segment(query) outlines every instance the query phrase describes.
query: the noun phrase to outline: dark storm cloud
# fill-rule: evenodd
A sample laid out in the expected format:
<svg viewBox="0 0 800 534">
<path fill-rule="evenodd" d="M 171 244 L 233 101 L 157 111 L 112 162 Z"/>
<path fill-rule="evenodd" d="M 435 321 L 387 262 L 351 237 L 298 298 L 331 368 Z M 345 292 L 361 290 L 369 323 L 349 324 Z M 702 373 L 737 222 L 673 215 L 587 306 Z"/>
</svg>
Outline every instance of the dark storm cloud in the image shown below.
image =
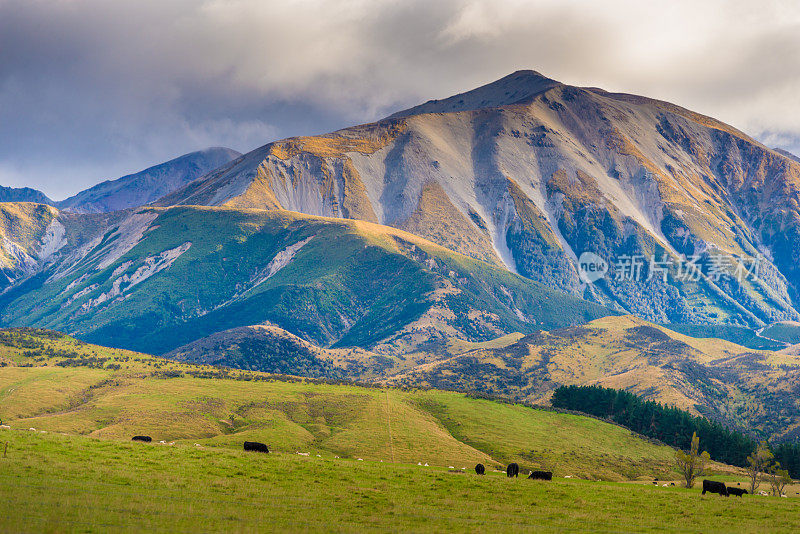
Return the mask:
<svg viewBox="0 0 800 534">
<path fill-rule="evenodd" d="M 790 3 L 729 1 L 650 3 L 617 0 L 609 2 L 569 1 L 353 1 L 173 0 L 169 1 L 53 0 L 0 0 L 0 184 L 36 186 L 58 199 L 97 181 L 134 171 L 188 151 L 218 144 L 245 151 L 280 137 L 321 132 L 378 118 L 400 108 L 466 90 L 521 68 L 533 68 L 562 81 L 663 98 L 718 117 L 773 144 L 796 150 L 800 149 L 800 14 Z"/>
</svg>

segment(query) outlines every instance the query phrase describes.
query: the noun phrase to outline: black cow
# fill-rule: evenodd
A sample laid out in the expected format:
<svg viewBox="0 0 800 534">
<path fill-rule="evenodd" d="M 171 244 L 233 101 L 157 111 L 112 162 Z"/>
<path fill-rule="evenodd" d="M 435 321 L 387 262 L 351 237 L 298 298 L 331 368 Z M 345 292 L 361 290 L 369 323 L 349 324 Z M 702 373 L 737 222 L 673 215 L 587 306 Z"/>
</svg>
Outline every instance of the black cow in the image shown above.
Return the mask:
<svg viewBox="0 0 800 534">
<path fill-rule="evenodd" d="M 132 441 L 151 442 L 152 442 L 152 438 L 149 436 L 139 435 L 132 437 Z"/>
<path fill-rule="evenodd" d="M 245 441 L 243 445 L 244 451 L 252 451 L 256 452 L 269 453 L 268 447 L 264 444 L 259 442 L 255 442 Z"/>
<path fill-rule="evenodd" d="M 748 491 L 742 488 L 727 487 L 727 489 L 728 495 L 732 495 L 741 497 L 742 495 L 747 494 L 748 494 Z"/>
<path fill-rule="evenodd" d="M 483 464 L 479 463 L 474 468 L 477 475 L 484 475 L 485 473 L 485 467 Z"/>
<path fill-rule="evenodd" d="M 702 493 L 704 496 L 706 492 L 715 493 L 725 496 L 729 496 L 728 490 L 724 483 L 715 481 L 707 480 L 703 479 L 703 488 Z"/>
<path fill-rule="evenodd" d="M 518 477 L 520 469 L 518 464 L 516 463 L 512 463 L 508 465 L 507 470 L 507 477 L 511 478 L 512 477 Z"/>
<path fill-rule="evenodd" d="M 527 479 L 543 480 L 547 480 L 548 481 L 552 480 L 552 472 L 546 471 L 532 471 Z"/>
</svg>

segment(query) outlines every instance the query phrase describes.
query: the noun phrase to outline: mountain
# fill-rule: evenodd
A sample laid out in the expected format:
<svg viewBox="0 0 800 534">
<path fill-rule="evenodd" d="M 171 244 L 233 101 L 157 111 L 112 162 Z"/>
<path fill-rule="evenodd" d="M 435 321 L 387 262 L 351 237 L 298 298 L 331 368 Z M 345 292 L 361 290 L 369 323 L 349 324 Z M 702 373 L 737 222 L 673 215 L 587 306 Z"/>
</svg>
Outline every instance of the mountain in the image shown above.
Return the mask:
<svg viewBox="0 0 800 534">
<path fill-rule="evenodd" d="M 503 267 L 554 288 L 660 323 L 758 326 L 780 320 L 797 320 L 800 280 L 800 164 L 723 123 L 672 104 L 643 97 L 565 85 L 532 71 L 520 71 L 473 91 L 399 112 L 381 121 L 318 136 L 292 138 L 268 144 L 157 201 L 162 206 L 189 204 L 264 209 L 284 209 L 313 215 L 364 220 L 403 229 L 461 253 Z M 580 278 L 577 259 L 585 252 L 592 252 L 611 266 L 608 274 L 591 285 Z"/>
<path fill-rule="evenodd" d="M 55 204 L 59 209 L 81 213 L 94 213 L 115 211 L 145 205 L 187 184 L 205 174 L 241 156 L 239 152 L 226 148 L 214 147 L 184 155 L 134 174 L 103 182 Z"/>
<path fill-rule="evenodd" d="M 384 120 L 320 136 L 293 138 L 271 143 L 220 166 L 149 204 L 105 213 L 83 213 L 37 203 L 0 203 L 0 325 L 58 329 L 90 342 L 159 354 L 186 361 L 327 378 L 383 380 L 404 385 L 471 389 L 528 401 L 542 399 L 559 383 L 600 383 L 628 389 L 726 421 L 784 437 L 798 434 L 796 361 L 794 355 L 757 351 L 717 340 L 697 340 L 651 323 L 664 323 L 689 332 L 714 332 L 758 346 L 770 346 L 760 328 L 780 321 L 784 332 L 797 320 L 800 241 L 800 164 L 720 122 L 662 101 L 561 84 L 532 71 L 522 71 L 473 91 L 406 110 Z M 723 263 L 748 265 L 754 271 L 737 278 L 722 272 Z M 590 279 L 588 266 L 602 267 L 600 260 L 611 264 L 609 274 Z M 640 260 L 635 276 L 627 276 L 623 259 Z M 694 277 L 680 258 L 688 256 L 699 270 Z M 110 191 L 108 199 L 127 198 L 123 187 Z M 596 258 L 580 267 L 577 259 L 589 251 Z"/>
<path fill-rule="evenodd" d="M 498 267 L 462 255 L 403 231 L 362 221 L 321 218 L 285 211 L 198 207 L 148 208 L 96 215 L 77 215 L 38 205 L 20 205 L 29 210 L 16 214 L 15 226 L 28 225 L 29 231 L 14 245 L 27 252 L 17 263 L 18 274 L 0 297 L 0 322 L 5 325 L 44 327 L 68 332 L 88 341 L 160 354 L 215 333 L 238 327 L 270 323 L 320 346 L 373 348 L 388 354 L 402 354 L 423 344 L 455 336 L 476 342 L 509 333 L 578 324 L 615 312 L 609 309 L 559 292 Z"/>
<path fill-rule="evenodd" d="M 0 186 L 0 203 L 7 202 L 31 202 L 52 205 L 53 201 L 48 198 L 45 194 L 38 190 L 26 187 L 22 188 L 16 188 Z"/>
</svg>

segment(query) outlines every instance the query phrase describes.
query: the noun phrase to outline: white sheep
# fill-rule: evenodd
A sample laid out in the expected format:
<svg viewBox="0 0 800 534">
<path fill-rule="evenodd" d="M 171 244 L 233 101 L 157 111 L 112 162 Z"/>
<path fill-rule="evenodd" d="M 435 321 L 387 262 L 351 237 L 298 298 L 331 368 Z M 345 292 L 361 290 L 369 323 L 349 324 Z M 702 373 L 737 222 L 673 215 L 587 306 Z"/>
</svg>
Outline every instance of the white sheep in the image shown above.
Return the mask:
<svg viewBox="0 0 800 534">
<path fill-rule="evenodd" d="M 299 455 L 304 456 L 308 456 L 311 454 L 307 452 L 295 452 Z"/>
</svg>

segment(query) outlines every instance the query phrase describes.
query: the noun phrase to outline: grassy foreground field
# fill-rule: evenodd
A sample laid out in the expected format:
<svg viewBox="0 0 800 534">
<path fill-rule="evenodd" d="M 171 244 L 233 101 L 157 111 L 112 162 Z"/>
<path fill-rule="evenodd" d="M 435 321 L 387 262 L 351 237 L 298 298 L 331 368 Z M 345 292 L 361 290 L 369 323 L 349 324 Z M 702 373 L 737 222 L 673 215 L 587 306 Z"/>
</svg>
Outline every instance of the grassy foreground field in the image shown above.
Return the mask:
<svg viewBox="0 0 800 534">
<path fill-rule="evenodd" d="M 269 455 L 182 445 L 170 446 L 111 441 L 22 430 L 0 430 L 0 439 L 9 443 L 8 456 L 0 459 L 0 532 L 84 532 L 107 531 L 167 532 L 340 531 L 462 532 L 467 531 L 594 531 L 795 532 L 800 530 L 800 500 L 759 497 L 726 498 L 678 488 L 558 478 L 550 483 L 508 478 L 491 471 L 484 477 L 454 469 L 274 453 Z"/>
</svg>

